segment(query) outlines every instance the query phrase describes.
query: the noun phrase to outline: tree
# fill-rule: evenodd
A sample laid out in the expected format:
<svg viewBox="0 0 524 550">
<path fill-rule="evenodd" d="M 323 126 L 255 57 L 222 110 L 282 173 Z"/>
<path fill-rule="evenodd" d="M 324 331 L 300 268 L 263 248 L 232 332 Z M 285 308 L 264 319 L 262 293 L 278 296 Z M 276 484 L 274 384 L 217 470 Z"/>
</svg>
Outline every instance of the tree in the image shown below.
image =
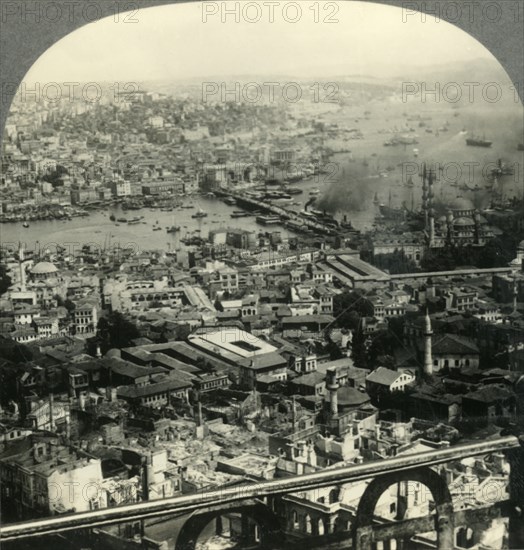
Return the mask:
<svg viewBox="0 0 524 550">
<path fill-rule="evenodd" d="M 176 326 L 174 333 L 175 340 L 186 340 L 189 335 L 191 334 L 192 330 L 190 325 L 188 324 L 181 324 Z"/>
<path fill-rule="evenodd" d="M 97 327 L 98 331 L 98 335 L 101 340 L 102 344 L 101 348 L 103 353 L 112 348 L 116 348 L 120 349 L 131 345 L 133 339 L 139 338 L 140 334 L 138 327 L 132 322 L 126 319 L 121 312 L 116 311 L 111 313 L 108 317 L 100 319 Z"/>
<path fill-rule="evenodd" d="M 7 269 L 4 263 L 1 262 L 2 258 L 0 254 L 0 296 L 2 295 L 8 290 L 12 283 L 11 279 L 7 273 Z"/>
<path fill-rule="evenodd" d="M 351 356 L 353 360 L 355 367 L 366 369 L 368 368 L 368 356 L 366 346 L 366 337 L 362 329 L 360 327 L 355 330 L 353 337 Z"/>
<path fill-rule="evenodd" d="M 371 262 L 380 269 L 387 270 L 392 274 L 407 273 L 417 272 L 419 269 L 414 260 L 408 258 L 405 254 L 403 250 L 396 250 L 392 253 L 388 254 L 376 254 Z"/>
<path fill-rule="evenodd" d="M 76 304 L 72 301 L 69 299 L 65 299 L 65 300 L 59 295 L 57 294 L 53 297 L 56 302 L 58 307 L 65 307 L 69 313 L 72 313 L 76 308 Z"/>
<path fill-rule="evenodd" d="M 33 355 L 31 351 L 28 347 L 24 345 L 8 339 L 0 338 L 0 358 L 19 364 L 29 362 L 33 359 Z"/>
<path fill-rule="evenodd" d="M 385 329 L 374 334 L 368 351 L 369 364 L 373 366 L 380 364 L 387 366 L 394 363 L 393 355 L 395 343 L 395 336 Z"/>
<path fill-rule="evenodd" d="M 366 315 L 364 304 L 362 299 L 363 295 L 357 291 L 345 292 L 339 294 L 334 297 L 334 315 L 337 320 L 337 326 L 354 330 L 360 325 L 360 317 Z"/>
</svg>

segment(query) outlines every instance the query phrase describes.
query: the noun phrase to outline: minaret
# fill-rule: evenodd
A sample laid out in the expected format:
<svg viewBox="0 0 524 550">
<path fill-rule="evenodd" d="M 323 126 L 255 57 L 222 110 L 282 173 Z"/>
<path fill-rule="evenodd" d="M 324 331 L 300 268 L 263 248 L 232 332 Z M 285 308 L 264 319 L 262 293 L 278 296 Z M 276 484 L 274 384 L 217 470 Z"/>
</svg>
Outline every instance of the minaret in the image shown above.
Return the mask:
<svg viewBox="0 0 524 550">
<path fill-rule="evenodd" d="M 432 375 L 433 371 L 432 344 L 432 329 L 431 322 L 428 311 L 426 308 L 425 324 L 424 339 L 424 356 L 423 373 L 425 376 Z"/>
<path fill-rule="evenodd" d="M 426 178 L 427 174 L 426 169 L 426 164 L 424 163 L 422 175 L 422 207 L 424 215 L 424 229 L 427 230 L 428 228 L 428 212 L 427 197 L 428 199 L 427 191 L 427 187 Z"/>
<path fill-rule="evenodd" d="M 293 396 L 292 399 L 292 424 L 293 434 L 296 433 L 297 429 L 297 410 L 295 396 Z"/>
<path fill-rule="evenodd" d="M 429 225 L 428 229 L 429 241 L 429 245 L 431 248 L 434 244 L 435 231 L 434 226 L 434 219 L 433 200 L 434 196 L 433 185 L 433 181 L 434 175 L 432 170 L 430 170 L 428 180 L 428 191 L 427 198 L 428 196 L 427 205 L 427 214 L 429 217 Z"/>
<path fill-rule="evenodd" d="M 337 393 L 339 386 L 337 379 L 337 371 L 336 367 L 332 367 L 327 370 L 327 389 L 330 395 L 330 412 L 333 417 L 338 415 L 338 400 Z"/>
<path fill-rule="evenodd" d="M 22 292 L 26 292 L 26 278 L 24 264 L 25 257 L 24 256 L 24 251 L 22 243 L 19 243 L 19 266 L 20 284 L 20 288 Z"/>
<path fill-rule="evenodd" d="M 480 213 L 477 209 L 474 214 L 475 232 L 474 234 L 475 244 L 480 244 L 481 240 L 481 218 Z"/>
<path fill-rule="evenodd" d="M 514 274 L 513 279 L 513 313 L 516 313 L 518 308 L 518 295 L 517 278 L 516 274 Z"/>
</svg>

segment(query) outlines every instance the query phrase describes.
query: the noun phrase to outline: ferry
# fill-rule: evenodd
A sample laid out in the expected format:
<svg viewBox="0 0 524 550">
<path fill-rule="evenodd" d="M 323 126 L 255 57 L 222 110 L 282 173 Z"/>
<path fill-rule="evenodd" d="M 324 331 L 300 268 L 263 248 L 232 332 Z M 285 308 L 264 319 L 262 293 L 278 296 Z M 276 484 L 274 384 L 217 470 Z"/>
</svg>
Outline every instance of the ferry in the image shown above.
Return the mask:
<svg viewBox="0 0 524 550">
<path fill-rule="evenodd" d="M 272 225 L 280 223 L 281 221 L 280 217 L 275 215 L 260 215 L 256 217 L 256 222 L 263 225 Z"/>
</svg>

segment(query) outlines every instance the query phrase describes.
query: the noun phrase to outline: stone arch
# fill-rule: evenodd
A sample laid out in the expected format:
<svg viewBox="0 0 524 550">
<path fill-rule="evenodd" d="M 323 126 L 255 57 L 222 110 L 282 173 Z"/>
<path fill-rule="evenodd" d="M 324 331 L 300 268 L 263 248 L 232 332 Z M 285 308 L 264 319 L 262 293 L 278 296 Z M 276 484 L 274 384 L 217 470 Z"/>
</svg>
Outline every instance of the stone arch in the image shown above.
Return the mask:
<svg viewBox="0 0 524 550">
<path fill-rule="evenodd" d="M 414 481 L 425 485 L 430 491 L 435 502 L 436 512 L 437 550 L 446 550 L 454 547 L 454 530 L 452 497 L 445 481 L 438 473 L 428 467 L 412 470 L 402 471 L 377 477 L 373 479 L 360 499 L 353 527 L 353 550 L 359 550 L 370 549 L 373 539 L 373 517 L 375 508 L 382 494 L 392 485 L 404 481 Z"/>
<path fill-rule="evenodd" d="M 304 532 L 308 534 L 312 534 L 313 530 L 313 526 L 311 516 L 308 514 L 306 514 L 304 518 Z"/>
<path fill-rule="evenodd" d="M 462 548 L 471 548 L 474 544 L 473 531 L 470 527 L 462 526 L 457 529 L 456 534 L 456 538 L 455 543 L 457 547 Z"/>
<path fill-rule="evenodd" d="M 296 510 L 292 510 L 292 527 L 294 530 L 298 530 L 300 526 L 298 513 Z"/>
<path fill-rule="evenodd" d="M 175 550 L 194 550 L 199 537 L 202 532 L 211 521 L 226 513 L 238 513 L 251 519 L 257 524 L 260 535 L 261 545 L 270 547 L 283 540 L 283 533 L 280 526 L 280 520 L 270 508 L 260 501 L 256 500 L 250 500 L 242 502 L 228 505 L 206 507 L 208 509 L 204 512 L 194 512 L 187 520 L 180 531 L 176 541 Z"/>
</svg>

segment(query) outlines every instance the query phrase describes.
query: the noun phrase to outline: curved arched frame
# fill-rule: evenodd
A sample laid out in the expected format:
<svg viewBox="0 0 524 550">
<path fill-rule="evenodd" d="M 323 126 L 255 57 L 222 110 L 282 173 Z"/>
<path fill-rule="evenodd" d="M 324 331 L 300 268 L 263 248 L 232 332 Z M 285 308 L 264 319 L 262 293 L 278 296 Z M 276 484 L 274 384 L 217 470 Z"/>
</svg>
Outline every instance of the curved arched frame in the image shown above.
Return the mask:
<svg viewBox="0 0 524 550">
<path fill-rule="evenodd" d="M 414 481 L 423 484 L 430 490 L 436 506 L 436 516 L 437 546 L 438 550 L 445 550 L 454 547 L 454 527 L 452 498 L 448 487 L 444 478 L 430 468 L 420 468 L 420 469 L 404 471 L 378 477 L 373 479 L 360 499 L 353 528 L 353 550 L 369 550 L 373 541 L 373 520 L 375 507 L 383 493 L 391 486 L 400 482 Z"/>
<path fill-rule="evenodd" d="M 260 501 L 256 500 L 249 500 L 238 503 L 234 503 L 226 507 L 219 505 L 215 507 L 207 507 L 206 512 L 196 512 L 190 516 L 184 524 L 177 538 L 176 543 L 175 550 L 194 550 L 199 537 L 202 532 L 209 523 L 222 515 L 230 513 L 239 513 L 255 522 L 258 526 L 260 533 L 260 538 L 261 542 L 264 547 L 273 547 L 282 542 L 283 533 L 280 527 L 280 519 L 272 512 L 270 508 Z"/>
</svg>

